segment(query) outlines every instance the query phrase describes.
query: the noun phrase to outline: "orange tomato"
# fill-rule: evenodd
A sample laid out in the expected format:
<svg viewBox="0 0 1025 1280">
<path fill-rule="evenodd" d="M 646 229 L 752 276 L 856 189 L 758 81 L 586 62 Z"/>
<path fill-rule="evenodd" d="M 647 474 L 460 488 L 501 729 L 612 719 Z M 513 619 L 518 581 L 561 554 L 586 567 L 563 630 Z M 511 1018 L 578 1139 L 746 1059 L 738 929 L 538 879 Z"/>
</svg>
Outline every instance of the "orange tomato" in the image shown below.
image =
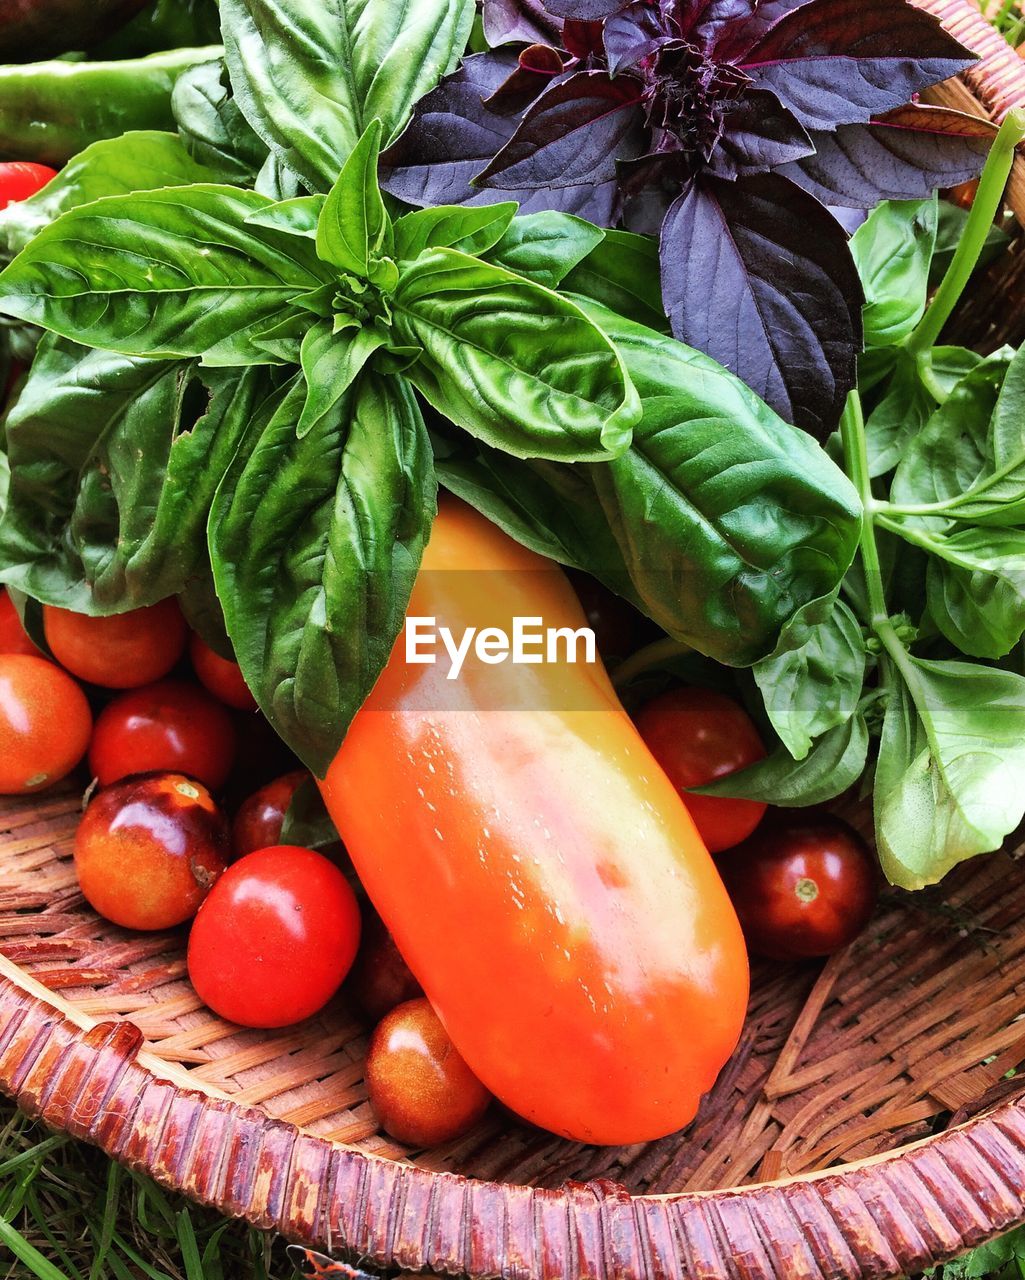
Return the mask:
<svg viewBox="0 0 1025 1280">
<path fill-rule="evenodd" d="M 192 633 L 189 644 L 191 662 L 198 678 L 208 691 L 228 706 L 241 711 L 253 711 L 257 709 L 257 702 L 246 683 L 238 663 L 222 657 L 206 644 L 198 634 Z"/>
<path fill-rule="evenodd" d="M 79 679 L 103 687 L 119 689 L 137 688 L 160 679 L 174 667 L 184 652 L 187 628 L 177 603 L 172 597 L 156 605 L 106 617 L 93 617 L 50 606 L 43 607 L 43 625 L 47 644 L 57 661 Z"/>
<path fill-rule="evenodd" d="M 17 653 L 38 657 L 42 656 L 24 629 L 19 615 L 7 591 L 3 589 L 0 593 L 0 653 Z"/>
<path fill-rule="evenodd" d="M 514 1112 L 555 1133 L 588 1143 L 621 1144 L 646 1141 L 674 1132 L 689 1121 L 739 1040 L 748 996 L 748 964 L 742 934 L 724 887 L 683 803 L 631 724 L 600 664 L 491 665 L 467 662 L 458 680 L 448 681 L 448 664 L 406 664 L 403 637 L 321 784 L 326 804 L 371 899 L 471 1073 Z M 467 627 L 512 629 L 514 617 L 542 618 L 545 626 L 584 627 L 584 615 L 564 575 L 461 503 L 442 504 L 408 613 L 435 619 L 459 637 Z"/>
<path fill-rule="evenodd" d="M 65 777 L 81 759 L 87 749 L 92 728 L 91 712 L 83 691 L 66 673 L 42 657 L 19 654 L 2 654 L 0 658 L 0 794 L 11 795 L 39 791 Z"/>
</svg>

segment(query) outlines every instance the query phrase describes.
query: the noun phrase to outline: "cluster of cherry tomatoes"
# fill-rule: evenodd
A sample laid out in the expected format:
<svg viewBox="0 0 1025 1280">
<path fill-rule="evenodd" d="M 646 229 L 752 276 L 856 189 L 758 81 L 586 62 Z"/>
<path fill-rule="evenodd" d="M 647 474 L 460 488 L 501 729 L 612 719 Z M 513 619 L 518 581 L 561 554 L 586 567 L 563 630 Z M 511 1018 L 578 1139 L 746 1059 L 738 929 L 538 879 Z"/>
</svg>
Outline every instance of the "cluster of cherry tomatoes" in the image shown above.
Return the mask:
<svg viewBox="0 0 1025 1280">
<path fill-rule="evenodd" d="M 459 1056 L 377 915 L 360 903 L 341 866 L 318 851 L 279 843 L 292 796 L 310 775 L 297 768 L 273 779 L 241 801 L 230 824 L 218 799 L 237 776 L 239 751 L 254 737 L 268 747 L 269 732 L 235 663 L 217 654 L 188 628 L 174 600 L 111 618 L 92 618 L 45 606 L 42 614 L 47 657 L 30 640 L 7 593 L 0 594 L 0 794 L 28 794 L 64 779 L 86 755 L 95 787 L 75 836 L 75 866 L 83 896 L 101 916 L 126 929 L 156 931 L 191 923 L 187 953 L 188 975 L 200 998 L 219 1015 L 244 1027 L 274 1028 L 305 1020 L 332 1000 L 348 976 L 348 994 L 376 1026 L 366 1068 L 368 1091 L 383 1127 L 400 1140 L 416 1146 L 435 1145 L 457 1135 L 481 1117 L 491 1098 Z M 187 650 L 194 679 L 177 674 Z"/>
</svg>

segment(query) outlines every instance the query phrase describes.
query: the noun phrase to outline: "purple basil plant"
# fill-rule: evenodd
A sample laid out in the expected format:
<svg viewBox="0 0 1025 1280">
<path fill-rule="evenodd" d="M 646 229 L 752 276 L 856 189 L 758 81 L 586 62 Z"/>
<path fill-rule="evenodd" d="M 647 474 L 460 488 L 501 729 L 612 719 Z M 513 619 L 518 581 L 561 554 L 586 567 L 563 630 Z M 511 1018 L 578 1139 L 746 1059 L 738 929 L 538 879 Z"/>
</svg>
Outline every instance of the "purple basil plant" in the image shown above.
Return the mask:
<svg viewBox="0 0 1025 1280">
<path fill-rule="evenodd" d="M 484 0 L 484 30 L 492 50 L 472 56 L 421 103 L 411 126 L 384 157 L 383 183 L 390 192 L 415 206 L 519 200 L 523 213 L 552 209 L 659 237 L 663 299 L 674 335 L 731 368 L 788 419 L 821 436 L 835 426 L 856 373 L 862 294 L 843 229 L 827 206 L 866 210 L 883 198 L 920 198 L 977 174 L 993 132 L 988 122 L 915 102 L 917 92 L 962 70 L 972 58 L 932 17 L 902 0 L 544 0 Z"/>
</svg>

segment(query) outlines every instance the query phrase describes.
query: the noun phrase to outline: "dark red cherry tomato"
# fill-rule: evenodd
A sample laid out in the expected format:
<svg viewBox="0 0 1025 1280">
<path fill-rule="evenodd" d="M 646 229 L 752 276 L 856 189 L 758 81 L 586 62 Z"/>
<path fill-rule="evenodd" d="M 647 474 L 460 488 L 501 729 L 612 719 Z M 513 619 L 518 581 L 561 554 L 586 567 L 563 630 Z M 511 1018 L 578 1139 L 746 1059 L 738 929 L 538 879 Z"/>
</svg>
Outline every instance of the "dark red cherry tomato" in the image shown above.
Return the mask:
<svg viewBox="0 0 1025 1280">
<path fill-rule="evenodd" d="M 241 858 L 248 854 L 280 843 L 284 819 L 296 791 L 311 775 L 304 770 L 297 770 L 278 778 L 261 788 L 246 799 L 238 810 L 232 826 L 232 842 L 235 859 Z"/>
<path fill-rule="evenodd" d="M 422 987 L 409 969 L 390 934 L 376 913 L 368 913 L 365 919 L 360 949 L 349 978 L 347 988 L 362 1011 L 371 1022 L 377 1022 L 399 1004 L 423 995 Z"/>
<path fill-rule="evenodd" d="M 229 712 L 202 688 L 182 681 L 166 680 L 121 695 L 112 700 L 97 718 L 89 758 L 93 774 L 103 787 L 130 775 L 153 772 L 180 772 L 201 782 L 215 792 L 223 785 L 231 770 L 236 746 L 235 731 Z"/>
<path fill-rule="evenodd" d="M 1 589 L 0 594 L 0 653 L 15 653 L 38 657 L 43 656 L 26 633 L 17 610 L 6 589 Z"/>
<path fill-rule="evenodd" d="M 827 814 L 781 815 L 771 818 L 746 842 L 718 863 L 751 950 L 773 959 L 794 959 L 827 956 L 843 948 L 861 933 L 871 917 L 877 898 L 877 866 L 867 845 L 860 835 L 840 819 Z"/>
<path fill-rule="evenodd" d="M 765 748 L 750 717 L 739 704 L 722 693 L 700 688 L 676 688 L 645 703 L 635 718 L 637 728 L 649 749 L 682 797 L 709 851 L 724 851 L 748 837 L 762 819 L 767 805 L 754 801 L 692 795 L 687 790 L 742 769 L 765 756 Z"/>
<path fill-rule="evenodd" d="M 245 681 L 238 663 L 222 657 L 206 644 L 199 635 L 194 633 L 189 642 L 190 657 L 197 677 L 207 690 L 228 706 L 240 711 L 254 711 L 257 707 L 257 702 Z"/>
<path fill-rule="evenodd" d="M 124 689 L 141 687 L 161 678 L 174 667 L 184 652 L 187 628 L 177 603 L 172 597 L 152 606 L 109 617 L 92 617 L 49 606 L 43 607 L 43 623 L 47 644 L 57 661 L 79 679 L 107 688 Z"/>
<path fill-rule="evenodd" d="M 461 1136 L 483 1117 L 492 1097 L 460 1056 L 426 997 L 398 1005 L 380 1022 L 371 1039 L 365 1070 L 369 1099 L 383 1128 L 399 1141 L 416 1148 L 430 1148 Z"/>
<path fill-rule="evenodd" d="M 78 764 L 88 747 L 93 717 L 84 693 L 65 671 L 38 655 L 2 654 L 0 658 L 0 795 L 15 795 L 42 790 L 63 778 Z"/>
<path fill-rule="evenodd" d="M 100 791 L 91 802 L 79 826 L 75 841 L 75 866 L 82 892 L 92 907 L 105 918 L 124 927 L 139 930 L 161 930 L 189 921 L 227 865 L 229 842 L 227 823 L 204 786 L 180 774 L 160 774 L 131 779 Z"/>
<path fill-rule="evenodd" d="M 188 972 L 199 997 L 215 1012 L 227 1020 L 248 1027 L 273 1028 L 297 1023 L 313 1015 L 333 997 L 350 969 L 358 947 L 360 932 L 360 910 L 348 881 L 328 859 L 311 850 L 289 846 L 278 846 L 251 853 L 229 868 L 204 903 L 193 924 L 188 951 Z"/>
<path fill-rule="evenodd" d="M 0 211 L 13 203 L 24 200 L 33 195 L 53 179 L 56 175 L 56 170 L 46 165 L 24 161 L 0 162 Z"/>
<path fill-rule="evenodd" d="M 637 632 L 638 614 L 628 603 L 590 575 L 577 571 L 568 571 L 569 578 L 586 615 L 588 624 L 594 632 L 598 650 L 604 659 L 625 657 L 633 649 Z"/>
</svg>

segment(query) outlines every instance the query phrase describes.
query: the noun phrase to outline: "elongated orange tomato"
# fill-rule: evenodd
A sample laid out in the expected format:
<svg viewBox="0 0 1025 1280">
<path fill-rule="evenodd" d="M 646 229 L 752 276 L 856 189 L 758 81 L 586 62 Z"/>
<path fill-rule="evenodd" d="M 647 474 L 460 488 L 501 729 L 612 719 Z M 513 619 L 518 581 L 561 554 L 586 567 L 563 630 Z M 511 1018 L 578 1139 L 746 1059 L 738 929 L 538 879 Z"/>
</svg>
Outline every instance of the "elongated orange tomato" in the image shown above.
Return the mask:
<svg viewBox="0 0 1025 1280">
<path fill-rule="evenodd" d="M 681 800 L 653 759 L 620 705 L 601 664 L 560 662 L 520 665 L 467 661 L 457 680 L 449 680 L 446 656 L 433 665 L 408 663 L 404 636 L 321 785 L 324 797 L 368 893 L 459 1051 L 475 1075 L 514 1112 L 554 1133 L 589 1143 L 620 1144 L 652 1140 L 686 1125 L 738 1041 L 748 997 L 748 964 L 741 932 L 725 890 Z M 435 619 L 458 639 L 466 628 L 496 627 L 511 634 L 515 617 L 542 619 L 544 627 L 584 628 L 584 615 L 564 574 L 463 505 L 450 500 L 441 507 L 408 615 Z"/>
</svg>

